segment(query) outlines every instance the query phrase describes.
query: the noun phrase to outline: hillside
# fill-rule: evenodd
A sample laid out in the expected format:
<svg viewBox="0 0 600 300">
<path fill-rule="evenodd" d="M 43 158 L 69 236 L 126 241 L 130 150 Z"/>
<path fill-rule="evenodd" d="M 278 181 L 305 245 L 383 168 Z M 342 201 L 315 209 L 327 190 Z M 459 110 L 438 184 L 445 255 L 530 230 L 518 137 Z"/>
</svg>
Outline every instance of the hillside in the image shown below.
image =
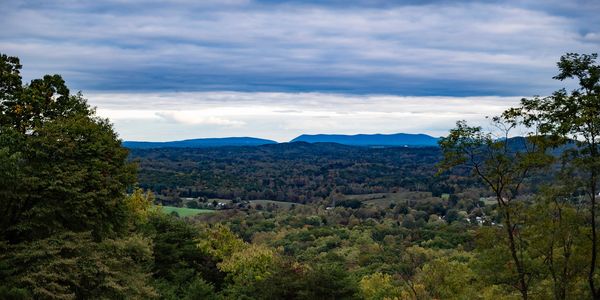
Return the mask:
<svg viewBox="0 0 600 300">
<path fill-rule="evenodd" d="M 350 146 L 331 143 L 315 143 L 296 142 L 248 147 L 189 148 L 131 149 L 130 158 L 139 161 L 140 170 L 138 179 L 141 187 L 152 190 L 159 194 L 163 193 L 168 194 L 176 191 L 183 197 L 200 197 L 234 199 L 238 197 L 245 200 L 263 199 L 303 203 L 327 197 L 331 191 L 332 175 L 339 191 L 346 194 L 384 192 L 400 187 L 408 189 L 426 189 L 437 194 L 449 192 L 448 187 L 441 183 L 444 176 L 435 176 L 436 170 L 435 164 L 441 159 L 441 153 L 438 147 L 408 148 L 404 147 L 374 148 Z"/>
</svg>

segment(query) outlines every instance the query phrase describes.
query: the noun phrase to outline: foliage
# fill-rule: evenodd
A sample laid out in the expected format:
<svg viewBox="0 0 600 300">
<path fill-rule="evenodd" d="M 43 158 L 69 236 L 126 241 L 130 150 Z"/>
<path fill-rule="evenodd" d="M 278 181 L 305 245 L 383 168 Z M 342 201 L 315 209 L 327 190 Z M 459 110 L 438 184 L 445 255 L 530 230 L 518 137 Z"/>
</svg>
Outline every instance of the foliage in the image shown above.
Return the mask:
<svg viewBox="0 0 600 300">
<path fill-rule="evenodd" d="M 135 225 L 139 225 L 143 224 L 147 222 L 150 215 L 158 213 L 155 207 L 153 207 L 154 199 L 154 194 L 149 191 L 145 192 L 139 188 L 135 188 L 133 192 L 125 198 L 125 205 L 126 211 L 130 214 L 129 218 Z"/>
<path fill-rule="evenodd" d="M 247 245 L 228 228 L 222 225 L 218 225 L 204 230 L 198 240 L 198 247 L 204 252 L 217 259 L 222 260 L 244 249 Z"/>
<path fill-rule="evenodd" d="M 493 119 L 493 126 L 499 130 L 495 132 L 484 132 L 481 127 L 470 127 L 463 121 L 457 122 L 456 128 L 451 130 L 449 135 L 440 141 L 440 145 L 444 154 L 444 160 L 439 164 L 442 170 L 455 167 L 465 167 L 469 169 L 493 192 L 502 220 L 506 237 L 503 241 L 510 254 L 511 264 L 507 264 L 509 271 L 517 275 L 513 278 L 509 276 L 504 283 L 517 288 L 524 299 L 528 299 L 529 287 L 533 275 L 527 262 L 525 245 L 522 241 L 519 228 L 521 224 L 517 218 L 523 203 L 515 202 L 528 176 L 536 169 L 549 165 L 553 160 L 552 156 L 548 155 L 543 147 L 538 147 L 537 139 L 531 138 L 521 138 L 515 140 L 523 142 L 519 145 L 511 145 L 509 138 L 511 131 L 517 125 L 514 121 L 505 117 L 497 117 Z M 502 264 L 497 266 L 499 270 L 503 268 Z"/>
<path fill-rule="evenodd" d="M 7 180 L 10 185 L 0 185 L 0 193 L 3 197 L 0 213 L 0 237 L 14 242 L 47 237 L 61 231 L 92 231 L 97 238 L 106 237 L 120 230 L 125 219 L 123 202 L 126 188 L 134 181 L 134 167 L 126 161 L 127 151 L 120 146 L 120 142 L 108 121 L 97 117 L 80 94 L 71 95 L 60 75 L 47 75 L 40 79 L 32 80 L 29 85 L 20 86 L 19 60 L 2 54 L 0 58 L 0 69 L 9 71 L 1 76 L 9 78 L 0 82 L 0 152 L 1 172 L 13 172 L 13 178 Z"/>
<path fill-rule="evenodd" d="M 153 240 L 153 264 L 152 271 L 155 285 L 162 298 L 175 299 L 184 298 L 192 285 L 204 286 L 207 290 L 206 284 L 218 287 L 225 276 L 216 268 L 217 261 L 197 247 L 197 243 L 200 233 L 195 227 L 183 221 L 168 215 L 158 213 L 149 215 L 148 221 L 141 231 Z"/>
<path fill-rule="evenodd" d="M 405 148 L 401 147 L 378 149 L 355 147 L 333 144 L 290 143 L 252 147 L 226 147 L 195 149 L 131 149 L 131 159 L 139 161 L 140 170 L 139 179 L 140 187 L 154 191 L 163 205 L 175 205 L 178 197 L 234 199 L 249 200 L 273 200 L 307 204 L 327 198 L 331 193 L 334 185 L 339 192 L 345 194 L 363 194 L 389 192 L 399 187 L 411 190 L 430 191 L 437 195 L 454 192 L 442 182 L 443 177 L 434 177 L 435 171 L 432 167 L 441 156 L 438 148 Z M 337 175 L 331 178 L 332 173 Z"/>
<path fill-rule="evenodd" d="M 123 298 L 129 297 L 140 298 L 153 298 L 158 295 L 149 284 L 149 268 L 152 262 L 152 252 L 149 240 L 139 236 L 133 236 L 122 239 L 106 239 L 100 243 L 95 242 L 90 233 L 65 233 L 44 239 L 12 245 L 3 244 L 0 256 L 1 265 L 0 272 L 4 278 L 3 285 L 10 287 L 24 290 L 28 293 L 27 297 L 38 299 Z"/>
<path fill-rule="evenodd" d="M 363 298 L 367 300 L 378 300 L 399 298 L 401 295 L 401 291 L 396 284 L 393 279 L 391 275 L 387 274 L 379 273 L 375 273 L 363 277 L 360 282 L 360 287 L 361 293 Z"/>
<path fill-rule="evenodd" d="M 311 266 L 310 270 L 305 274 L 303 282 L 302 281 L 303 286 L 299 296 L 302 299 L 352 299 L 357 298 L 357 284 L 350 278 L 348 274 L 341 265 L 334 263 L 324 263 Z"/>
<path fill-rule="evenodd" d="M 598 258 L 597 207 L 597 194 L 599 181 L 600 153 L 598 148 L 600 143 L 600 86 L 600 65 L 596 64 L 597 54 L 584 55 L 569 53 L 561 57 L 557 65 L 560 73 L 553 78 L 559 80 L 576 79 L 578 84 L 577 88 L 570 92 L 565 89 L 557 90 L 549 97 L 535 97 L 531 99 L 522 99 L 521 106 L 507 111 L 504 115 L 515 119 L 520 118 L 522 124 L 541 134 L 550 136 L 554 146 L 566 148 L 561 158 L 563 174 L 568 173 L 570 177 L 579 181 L 578 186 L 586 192 L 589 202 L 587 219 L 590 228 L 591 244 L 589 248 L 588 280 L 590 291 L 595 299 L 600 298 L 600 289 L 597 285 L 598 270 Z M 562 296 L 566 293 L 565 287 L 559 289 Z M 561 235 L 560 231 L 556 232 Z"/>
<path fill-rule="evenodd" d="M 417 282 L 421 283 L 425 288 L 427 294 L 434 299 L 462 299 L 466 298 L 471 299 L 476 298 L 477 290 L 473 287 L 476 283 L 477 277 L 475 273 L 469 265 L 469 261 L 461 261 L 457 259 L 450 259 L 447 257 L 439 257 L 425 264 L 417 275 Z"/>
</svg>

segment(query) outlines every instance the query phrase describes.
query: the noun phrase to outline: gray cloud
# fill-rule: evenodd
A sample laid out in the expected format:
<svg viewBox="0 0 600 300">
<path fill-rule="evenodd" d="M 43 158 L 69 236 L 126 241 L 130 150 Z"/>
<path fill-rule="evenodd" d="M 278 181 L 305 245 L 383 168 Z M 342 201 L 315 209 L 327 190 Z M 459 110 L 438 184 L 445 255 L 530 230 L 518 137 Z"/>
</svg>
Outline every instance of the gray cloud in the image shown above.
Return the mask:
<svg viewBox="0 0 600 300">
<path fill-rule="evenodd" d="M 92 93 L 87 95 L 91 104 L 97 106 L 99 116 L 111 118 L 124 140 L 168 140 L 200 137 L 245 136 L 256 136 L 285 141 L 304 133 L 394 133 L 398 132 L 425 133 L 439 136 L 447 133 L 457 120 L 465 119 L 475 124 L 487 124 L 485 117 L 497 115 L 510 106 L 518 103 L 519 97 L 405 97 L 389 95 L 362 95 L 319 93 L 270 93 L 248 92 L 188 92 L 184 93 Z"/>
<path fill-rule="evenodd" d="M 600 47 L 600 2 L 592 0 L 454 1 L 446 0 L 410 1 L 359 1 L 189 0 L 160 1 L 122 0 L 94 1 L 59 0 L 55 1 L 5 1 L 0 26 L 0 52 L 21 57 L 26 80 L 50 73 L 61 73 L 73 90 L 83 90 L 100 115 L 111 118 L 123 138 L 139 140 L 166 140 L 202 137 L 253 135 L 284 141 L 303 133 L 365 133 L 422 132 L 441 136 L 459 119 L 466 119 L 476 124 L 485 124 L 484 115 L 494 115 L 518 101 L 518 96 L 543 95 L 571 83 L 552 80 L 557 59 L 566 52 L 596 53 Z"/>
<path fill-rule="evenodd" d="M 597 17 L 600 7 L 595 1 L 533 1 L 515 2 L 485 1 L 332 1 L 324 4 L 320 1 L 180 1 L 166 3 L 162 1 L 28 1 L 3 4 L 5 10 L 0 26 L 10 29 L 0 32 L 0 50 L 22 57 L 25 67 L 24 73 L 29 79 L 47 73 L 61 73 L 75 89 L 89 90 L 150 91 L 170 90 L 187 91 L 218 90 L 297 92 L 318 91 L 367 94 L 430 95 L 449 95 L 453 96 L 543 94 L 558 87 L 551 78 L 555 71 L 554 63 L 564 52 L 593 52 L 599 48 L 600 22 Z"/>
</svg>

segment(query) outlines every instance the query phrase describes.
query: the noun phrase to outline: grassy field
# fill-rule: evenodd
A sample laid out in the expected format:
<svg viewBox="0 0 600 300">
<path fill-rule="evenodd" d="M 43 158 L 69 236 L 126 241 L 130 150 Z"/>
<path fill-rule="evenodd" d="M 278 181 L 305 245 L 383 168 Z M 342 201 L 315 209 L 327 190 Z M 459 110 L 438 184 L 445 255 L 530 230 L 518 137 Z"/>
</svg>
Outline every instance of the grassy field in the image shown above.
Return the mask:
<svg viewBox="0 0 600 300">
<path fill-rule="evenodd" d="M 490 205 L 495 205 L 497 204 L 497 200 L 493 197 L 483 197 L 479 199 L 485 203 L 483 204 L 487 206 Z"/>
<path fill-rule="evenodd" d="M 351 195 L 344 195 L 344 199 L 353 200 L 359 200 L 366 204 L 371 205 L 382 208 L 386 208 L 392 203 L 413 202 L 417 202 L 422 200 L 427 199 L 432 197 L 430 192 L 422 192 L 404 191 L 394 193 L 375 193 L 371 194 Z"/>
<path fill-rule="evenodd" d="M 196 215 L 200 214 L 213 213 L 215 212 L 215 210 L 199 209 L 185 208 L 175 207 L 165 206 L 161 206 L 163 212 L 169 214 L 173 212 L 177 212 L 177 213 L 180 217 L 184 217 Z"/>
</svg>

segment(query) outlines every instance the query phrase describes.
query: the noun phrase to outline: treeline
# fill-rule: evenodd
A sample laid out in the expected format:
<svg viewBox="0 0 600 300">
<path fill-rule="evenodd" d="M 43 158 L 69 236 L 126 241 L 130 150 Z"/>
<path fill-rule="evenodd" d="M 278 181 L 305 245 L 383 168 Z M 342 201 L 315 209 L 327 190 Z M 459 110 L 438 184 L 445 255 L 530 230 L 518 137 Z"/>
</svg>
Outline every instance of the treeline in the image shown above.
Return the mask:
<svg viewBox="0 0 600 300">
<path fill-rule="evenodd" d="M 132 149 L 130 156 L 132 160 L 138 162 L 140 170 L 138 177 L 140 186 L 166 197 L 199 197 L 229 199 L 254 200 L 262 199 L 306 204 L 326 198 L 335 189 L 342 194 L 366 194 L 388 192 L 401 188 L 417 191 L 428 191 L 437 196 L 447 193 L 455 193 L 455 187 L 478 185 L 478 181 L 465 177 L 466 173 L 454 172 L 461 177 L 455 177 L 453 185 L 447 184 L 446 175 L 436 176 L 435 164 L 440 161 L 442 154 L 439 148 L 389 148 L 377 149 L 321 143 L 315 144 L 298 142 L 294 143 L 248 147 L 225 147 L 197 149 Z"/>
</svg>

